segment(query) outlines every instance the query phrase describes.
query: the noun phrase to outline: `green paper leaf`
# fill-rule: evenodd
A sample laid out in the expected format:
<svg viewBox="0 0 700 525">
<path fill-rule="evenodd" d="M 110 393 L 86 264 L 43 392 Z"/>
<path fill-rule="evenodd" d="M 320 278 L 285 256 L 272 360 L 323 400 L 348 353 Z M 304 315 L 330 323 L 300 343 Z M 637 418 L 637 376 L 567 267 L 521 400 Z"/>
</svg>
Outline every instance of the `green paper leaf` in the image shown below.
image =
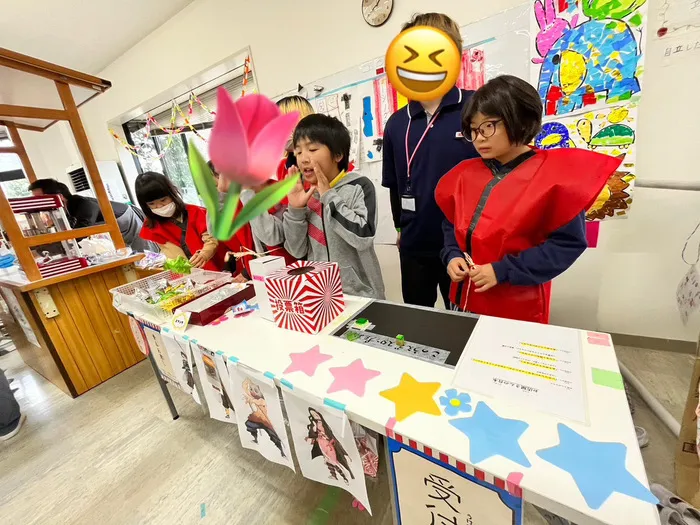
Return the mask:
<svg viewBox="0 0 700 525">
<path fill-rule="evenodd" d="M 226 197 L 223 208 L 220 214 L 217 218 L 215 226 L 215 237 L 221 241 L 228 241 L 232 236 L 229 232 L 237 209 L 240 195 L 241 185 L 231 181 Z"/>
<path fill-rule="evenodd" d="M 255 218 L 279 203 L 291 190 L 300 179 L 297 177 L 290 177 L 285 179 L 267 187 L 261 191 L 242 209 L 240 214 L 234 220 L 229 231 L 231 237 L 242 227 L 251 220 Z"/>
<path fill-rule="evenodd" d="M 189 147 L 189 164 L 195 186 L 209 214 L 211 222 L 215 223 L 219 215 L 219 209 L 218 192 L 212 172 L 194 144 Z"/>
</svg>

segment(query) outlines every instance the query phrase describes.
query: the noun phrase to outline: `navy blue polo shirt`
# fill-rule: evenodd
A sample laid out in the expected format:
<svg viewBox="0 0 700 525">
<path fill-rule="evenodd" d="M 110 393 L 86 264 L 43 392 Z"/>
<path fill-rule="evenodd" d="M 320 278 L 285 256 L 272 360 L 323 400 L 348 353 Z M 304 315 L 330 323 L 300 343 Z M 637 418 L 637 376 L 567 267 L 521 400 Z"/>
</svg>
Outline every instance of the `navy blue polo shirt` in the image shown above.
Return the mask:
<svg viewBox="0 0 700 525">
<path fill-rule="evenodd" d="M 439 179 L 463 160 L 478 157 L 477 153 L 472 144 L 466 141 L 462 135 L 461 113 L 474 91 L 465 91 L 454 87 L 443 99 L 438 109 L 439 113 L 417 151 L 416 147 L 428 124 L 428 117 L 421 103 L 413 101 L 393 114 L 387 121 L 383 139 L 383 170 L 382 185 L 390 189 L 395 226 L 401 229 L 401 252 L 419 255 L 439 255 L 443 245 L 442 221 L 445 217 L 435 202 L 434 193 Z M 409 120 L 411 124 L 408 140 L 408 158 L 415 152 L 411 165 L 410 194 L 415 198 L 415 212 L 401 209 L 400 197 L 407 193 L 407 165 L 406 136 Z"/>
</svg>

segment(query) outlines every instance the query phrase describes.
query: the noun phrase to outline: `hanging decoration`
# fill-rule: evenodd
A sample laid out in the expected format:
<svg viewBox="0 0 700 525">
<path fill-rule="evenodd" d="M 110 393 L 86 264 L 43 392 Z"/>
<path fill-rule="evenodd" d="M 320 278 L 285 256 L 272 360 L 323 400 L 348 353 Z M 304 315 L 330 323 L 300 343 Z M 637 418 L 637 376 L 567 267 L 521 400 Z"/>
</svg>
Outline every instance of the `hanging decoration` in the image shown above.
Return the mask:
<svg viewBox="0 0 700 525">
<path fill-rule="evenodd" d="M 173 144 L 174 136 L 187 131 L 191 131 L 202 141 L 207 142 L 207 139 L 200 134 L 191 122 L 190 119 L 194 112 L 194 105 L 196 104 L 206 112 L 215 117 L 217 112 L 212 110 L 204 104 L 202 100 L 192 91 L 188 96 L 187 111 L 186 115 L 181 106 L 174 100 L 171 102 L 171 116 L 170 121 L 167 127 L 162 126 L 149 112 L 147 115 L 146 124 L 144 129 L 145 133 L 144 141 L 149 141 L 151 138 L 151 127 L 155 126 L 162 132 L 168 135 L 168 139 L 158 155 L 147 155 L 140 153 L 139 147 L 129 143 L 116 133 L 114 129 L 110 128 L 109 131 L 113 138 L 119 142 L 121 146 L 128 150 L 132 155 L 147 160 L 158 160 L 162 159 Z M 249 55 L 244 61 L 244 67 L 241 97 L 245 96 L 251 69 L 251 60 Z M 182 118 L 184 125 L 176 128 L 176 123 L 178 115 Z M 256 88 L 252 93 L 257 93 Z"/>
</svg>

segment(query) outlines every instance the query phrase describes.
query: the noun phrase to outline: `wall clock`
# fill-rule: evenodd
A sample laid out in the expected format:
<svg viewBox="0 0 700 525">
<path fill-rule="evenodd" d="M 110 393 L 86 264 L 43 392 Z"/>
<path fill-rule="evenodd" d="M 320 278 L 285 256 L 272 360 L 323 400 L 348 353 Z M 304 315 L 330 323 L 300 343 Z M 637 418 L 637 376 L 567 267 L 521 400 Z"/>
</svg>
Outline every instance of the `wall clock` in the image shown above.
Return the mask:
<svg viewBox="0 0 700 525">
<path fill-rule="evenodd" d="M 362 11 L 363 17 L 366 23 L 373 27 L 378 27 L 384 24 L 389 18 L 393 9 L 393 0 L 362 0 Z"/>
</svg>

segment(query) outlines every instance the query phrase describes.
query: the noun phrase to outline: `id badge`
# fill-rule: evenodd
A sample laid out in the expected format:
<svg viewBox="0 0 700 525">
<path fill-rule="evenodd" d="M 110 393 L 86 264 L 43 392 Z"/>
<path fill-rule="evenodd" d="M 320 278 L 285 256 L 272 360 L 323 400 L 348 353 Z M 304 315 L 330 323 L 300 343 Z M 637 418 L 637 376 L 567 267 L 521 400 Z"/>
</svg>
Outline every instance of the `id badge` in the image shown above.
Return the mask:
<svg viewBox="0 0 700 525">
<path fill-rule="evenodd" d="M 404 195 L 401 200 L 402 206 L 402 210 L 407 211 L 415 212 L 416 210 L 415 198 L 411 195 Z"/>
</svg>

